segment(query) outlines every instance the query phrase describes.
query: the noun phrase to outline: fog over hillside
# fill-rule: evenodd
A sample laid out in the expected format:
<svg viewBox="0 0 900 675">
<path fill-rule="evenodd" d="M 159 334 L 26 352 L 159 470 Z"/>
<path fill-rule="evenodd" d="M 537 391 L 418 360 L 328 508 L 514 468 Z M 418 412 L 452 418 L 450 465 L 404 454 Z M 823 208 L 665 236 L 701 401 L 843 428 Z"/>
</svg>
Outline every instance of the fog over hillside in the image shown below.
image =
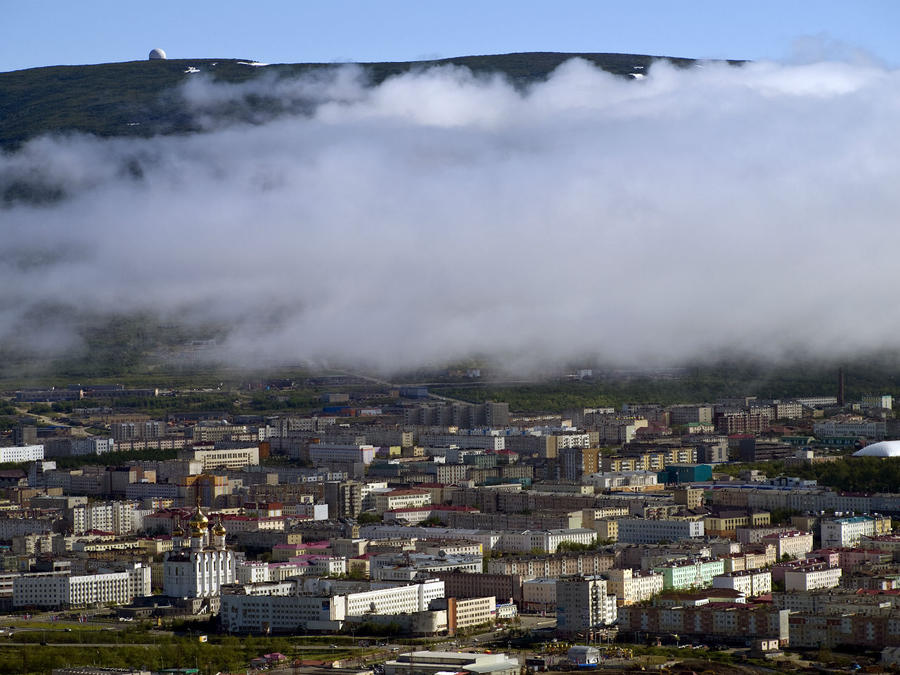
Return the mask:
<svg viewBox="0 0 900 675">
<path fill-rule="evenodd" d="M 684 70 L 658 62 L 639 80 L 615 77 L 577 59 L 560 66 L 548 80 L 524 88 L 450 67 L 410 72 L 370 88 L 354 66 L 302 79 L 261 78 L 242 84 L 216 84 L 198 74 L 180 92 L 198 118 L 221 105 L 240 107 L 252 96 L 277 96 L 288 110 L 304 111 L 253 124 L 214 125 L 197 135 L 102 140 L 82 135 L 39 138 L 0 158 L 0 191 L 16 183 L 38 184 L 58 198 L 37 205 L 13 201 L 0 210 L 0 339 L 48 351 L 72 345 L 72 331 L 62 319 L 40 336 L 22 330 L 52 302 L 92 312 L 150 311 L 179 321 L 228 323 L 234 326 L 219 355 L 248 364 L 282 359 L 358 363 L 388 371 L 484 353 L 517 368 L 592 355 L 620 363 L 669 363 L 728 347 L 775 358 L 789 351 L 834 356 L 898 344 L 900 312 L 895 311 L 900 203 L 900 74 L 877 67 L 839 63 L 726 65 L 710 63 Z"/>
</svg>

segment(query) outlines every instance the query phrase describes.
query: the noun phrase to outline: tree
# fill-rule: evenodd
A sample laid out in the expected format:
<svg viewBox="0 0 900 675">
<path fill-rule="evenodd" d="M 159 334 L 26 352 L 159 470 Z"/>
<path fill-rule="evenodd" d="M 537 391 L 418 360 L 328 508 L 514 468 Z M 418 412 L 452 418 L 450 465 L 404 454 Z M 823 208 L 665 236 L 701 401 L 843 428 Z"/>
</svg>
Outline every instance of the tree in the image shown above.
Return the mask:
<svg viewBox="0 0 900 675">
<path fill-rule="evenodd" d="M 357 518 L 357 522 L 361 525 L 368 524 L 380 523 L 383 519 L 382 515 L 374 512 L 361 512 Z"/>
</svg>

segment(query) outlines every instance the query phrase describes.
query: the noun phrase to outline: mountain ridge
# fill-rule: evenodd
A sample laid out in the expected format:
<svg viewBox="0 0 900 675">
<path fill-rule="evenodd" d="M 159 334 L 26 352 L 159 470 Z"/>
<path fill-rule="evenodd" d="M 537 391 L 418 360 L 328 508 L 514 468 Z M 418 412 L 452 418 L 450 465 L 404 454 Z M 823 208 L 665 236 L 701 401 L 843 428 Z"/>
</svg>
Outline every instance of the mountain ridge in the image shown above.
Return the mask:
<svg viewBox="0 0 900 675">
<path fill-rule="evenodd" d="M 448 65 L 464 66 L 477 74 L 500 73 L 518 87 L 544 79 L 565 60 L 582 58 L 610 73 L 625 77 L 640 73 L 654 63 L 664 60 L 680 68 L 698 63 L 696 59 L 638 54 L 545 52 L 519 52 L 507 54 L 464 56 L 430 60 L 387 62 L 270 64 L 257 68 L 252 60 L 207 58 L 129 61 L 103 64 L 46 66 L 0 73 L 0 150 L 15 150 L 26 142 L 43 134 L 81 132 L 103 137 L 147 137 L 159 134 L 193 133 L 203 130 L 177 95 L 177 87 L 198 71 L 207 73 L 216 82 L 241 83 L 267 73 L 273 73 L 280 78 L 296 77 L 313 72 L 353 65 L 360 67 L 374 86 L 390 77 L 419 69 Z M 742 61 L 727 61 L 738 65 Z"/>
</svg>

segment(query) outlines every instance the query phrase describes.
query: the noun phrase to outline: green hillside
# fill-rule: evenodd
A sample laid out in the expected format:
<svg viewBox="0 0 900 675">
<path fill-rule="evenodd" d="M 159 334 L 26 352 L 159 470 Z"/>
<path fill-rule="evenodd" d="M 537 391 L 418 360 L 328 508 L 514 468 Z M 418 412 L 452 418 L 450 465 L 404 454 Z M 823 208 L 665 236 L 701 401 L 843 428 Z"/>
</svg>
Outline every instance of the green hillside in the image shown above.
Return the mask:
<svg viewBox="0 0 900 675">
<path fill-rule="evenodd" d="M 235 59 L 179 59 L 72 66 L 55 66 L 0 73 L 0 148 L 11 149 L 36 136 L 50 132 L 80 131 L 103 136 L 146 136 L 197 131 L 198 125 L 180 101 L 176 86 L 194 75 L 185 71 L 193 67 L 220 82 L 238 83 L 265 74 L 286 78 L 294 77 L 317 70 L 335 68 L 341 64 L 283 64 L 255 67 Z M 361 64 L 373 84 L 416 68 L 450 64 L 467 67 L 477 73 L 502 73 L 518 86 L 540 80 L 568 58 L 579 57 L 591 61 L 608 72 L 623 76 L 640 72 L 655 61 L 663 58 L 679 66 L 689 66 L 692 60 L 627 54 L 579 54 L 535 52 L 482 56 L 470 56 L 430 61 Z M 273 102 L 262 99 L 255 102 L 262 112 L 279 112 L 271 109 Z M 234 115 L 233 111 L 222 111 L 221 115 Z"/>
</svg>

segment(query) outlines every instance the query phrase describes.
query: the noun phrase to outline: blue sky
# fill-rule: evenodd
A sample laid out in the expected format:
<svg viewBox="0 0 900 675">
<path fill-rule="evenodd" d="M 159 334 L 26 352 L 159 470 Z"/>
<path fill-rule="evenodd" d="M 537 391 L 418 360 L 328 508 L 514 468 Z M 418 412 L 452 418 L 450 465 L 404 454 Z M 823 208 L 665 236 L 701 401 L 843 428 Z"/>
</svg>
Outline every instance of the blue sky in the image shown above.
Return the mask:
<svg viewBox="0 0 900 675">
<path fill-rule="evenodd" d="M 583 0 L 532 1 L 528 0 L 458 0 L 452 3 L 407 0 L 253 1 L 217 0 L 132 2 L 120 0 L 28 0 L 0 0 L 0 72 L 47 65 L 112 62 L 144 59 L 152 47 L 163 47 L 171 58 L 249 58 L 269 63 L 402 60 L 522 51 L 623 52 L 704 58 L 800 60 L 871 57 L 893 68 L 900 63 L 900 45 L 895 35 L 900 22 L 900 3 L 896 0 L 753 0 L 749 2 L 646 0 L 632 3 Z"/>
</svg>

